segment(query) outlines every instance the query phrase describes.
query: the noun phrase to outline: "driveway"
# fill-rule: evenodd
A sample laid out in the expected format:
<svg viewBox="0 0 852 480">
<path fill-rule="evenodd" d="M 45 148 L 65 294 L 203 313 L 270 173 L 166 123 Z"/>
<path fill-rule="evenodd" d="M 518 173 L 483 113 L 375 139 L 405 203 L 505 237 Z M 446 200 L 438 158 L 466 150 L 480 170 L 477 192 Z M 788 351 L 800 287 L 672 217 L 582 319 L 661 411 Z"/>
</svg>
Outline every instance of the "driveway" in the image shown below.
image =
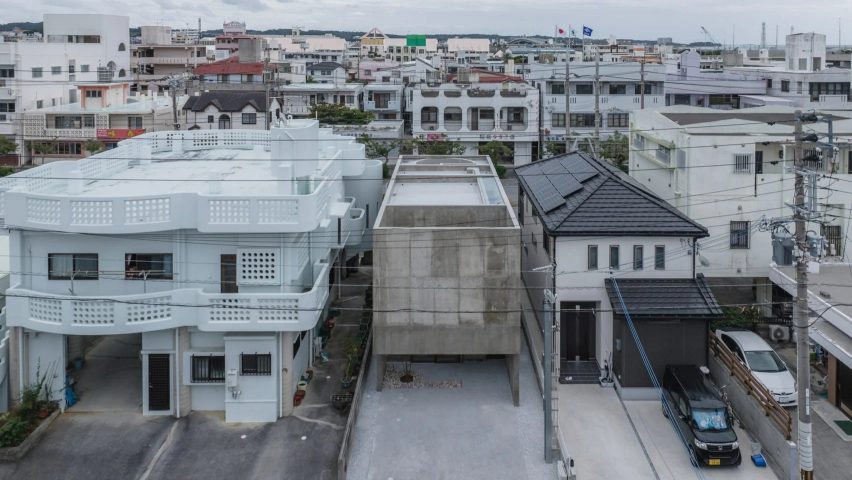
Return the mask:
<svg viewBox="0 0 852 480">
<path fill-rule="evenodd" d="M 651 459 L 659 478 L 664 480 L 709 479 L 778 480 L 771 468 L 757 468 L 749 459 L 748 441 L 742 441 L 749 438 L 745 431 L 738 428 L 737 435 L 741 444 L 745 444 L 742 451 L 745 454 L 741 465 L 737 467 L 701 468 L 702 478 L 691 464 L 687 452 L 668 420 L 662 414 L 660 401 L 625 401 L 625 406 Z"/>
</svg>

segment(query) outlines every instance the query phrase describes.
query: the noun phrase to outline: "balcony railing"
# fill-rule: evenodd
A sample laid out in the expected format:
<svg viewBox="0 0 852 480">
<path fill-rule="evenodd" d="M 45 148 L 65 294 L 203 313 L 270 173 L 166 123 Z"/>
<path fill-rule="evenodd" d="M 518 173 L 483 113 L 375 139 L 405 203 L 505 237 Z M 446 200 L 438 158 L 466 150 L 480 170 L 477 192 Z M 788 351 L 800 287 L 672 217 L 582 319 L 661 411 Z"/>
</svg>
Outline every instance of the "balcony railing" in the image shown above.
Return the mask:
<svg viewBox="0 0 852 480">
<path fill-rule="evenodd" d="M 9 330 L 6 325 L 6 308 L 4 307 L 0 312 L 0 384 L 3 384 L 8 374 L 9 358 Z"/>
<path fill-rule="evenodd" d="M 439 94 L 439 90 L 421 90 L 421 95 L 424 97 L 437 97 Z"/>
<path fill-rule="evenodd" d="M 137 295 L 109 296 L 82 296 L 52 295 L 20 288 L 12 288 L 7 291 L 10 326 L 19 326 L 50 333 L 95 335 L 136 333 L 188 326 L 196 327 L 203 331 L 227 332 L 232 331 L 305 331 L 315 326 L 325 306 L 329 290 L 327 283 L 329 267 L 328 263 L 317 263 L 314 267 L 314 282 L 310 290 L 303 293 L 246 293 L 228 294 L 210 293 L 197 289 L 182 289 Z"/>
<path fill-rule="evenodd" d="M 495 95 L 495 90 L 468 89 L 467 93 L 469 97 L 479 98 L 492 97 Z"/>
<path fill-rule="evenodd" d="M 383 101 L 379 102 L 373 101 L 367 101 L 365 105 L 366 110 L 400 110 L 400 102 L 397 100 L 392 100 L 390 101 Z"/>
</svg>

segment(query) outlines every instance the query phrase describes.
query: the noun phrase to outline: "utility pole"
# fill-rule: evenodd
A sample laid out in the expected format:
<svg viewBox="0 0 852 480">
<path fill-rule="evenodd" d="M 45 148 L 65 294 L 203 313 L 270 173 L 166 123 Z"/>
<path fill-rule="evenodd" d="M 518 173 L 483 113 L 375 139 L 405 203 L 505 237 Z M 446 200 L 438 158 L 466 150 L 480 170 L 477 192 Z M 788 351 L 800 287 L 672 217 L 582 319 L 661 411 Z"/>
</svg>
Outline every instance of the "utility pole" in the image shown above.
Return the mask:
<svg viewBox="0 0 852 480">
<path fill-rule="evenodd" d="M 180 79 L 176 78 L 172 78 L 169 82 L 169 86 L 171 97 L 172 108 L 173 118 L 173 129 L 177 131 L 180 127 L 178 120 L 177 107 L 177 89 L 181 83 Z"/>
<path fill-rule="evenodd" d="M 556 292 L 556 264 L 555 254 L 549 265 L 533 269 L 533 271 L 545 271 L 550 270 L 552 283 L 552 290 L 545 289 L 542 320 L 543 330 L 543 389 L 544 431 L 544 455 L 546 463 L 552 463 L 554 459 L 554 454 L 558 447 L 558 442 L 556 438 L 556 429 L 559 425 L 555 420 L 555 413 L 559 408 L 554 408 L 554 404 L 559 402 L 555 387 L 559 369 L 558 363 L 554 357 L 558 354 L 554 348 L 556 341 L 558 303 Z"/>
<path fill-rule="evenodd" d="M 640 109 L 645 109 L 645 87 L 646 89 L 645 80 L 645 56 L 643 51 L 643 57 L 640 63 L 640 79 L 641 83 L 640 100 Z"/>
<path fill-rule="evenodd" d="M 794 214 L 796 243 L 799 254 L 796 264 L 796 272 L 797 292 L 793 318 L 796 329 L 797 359 L 798 429 L 798 454 L 800 469 L 800 479 L 805 480 L 813 480 L 813 470 L 812 428 L 810 410 L 810 387 L 809 340 L 808 328 L 809 318 L 808 295 L 808 255 L 809 249 L 807 237 L 805 194 L 805 169 L 801 110 L 796 110 L 795 115 L 795 156 L 794 160 L 795 180 L 795 203 Z"/>
<path fill-rule="evenodd" d="M 569 29 L 569 33 L 566 45 L 566 56 L 565 77 L 564 86 L 565 108 L 565 150 L 566 154 L 571 152 L 570 119 L 570 76 L 571 46 L 571 37 L 570 26 Z"/>
<path fill-rule="evenodd" d="M 600 136 L 600 125 L 601 121 L 600 106 L 600 93 L 599 70 L 599 61 L 600 57 L 597 46 L 594 46 L 595 64 L 594 92 L 595 96 L 595 118 L 593 147 L 593 155 L 597 156 L 599 148 Z"/>
</svg>

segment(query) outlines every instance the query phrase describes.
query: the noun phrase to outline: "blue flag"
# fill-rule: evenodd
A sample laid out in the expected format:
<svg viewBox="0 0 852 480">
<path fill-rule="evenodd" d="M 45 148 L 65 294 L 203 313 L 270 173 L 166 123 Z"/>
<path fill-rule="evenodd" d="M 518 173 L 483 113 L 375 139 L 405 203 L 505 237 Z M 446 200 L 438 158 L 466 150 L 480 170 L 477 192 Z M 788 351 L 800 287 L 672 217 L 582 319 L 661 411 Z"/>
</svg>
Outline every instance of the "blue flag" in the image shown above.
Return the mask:
<svg viewBox="0 0 852 480">
<path fill-rule="evenodd" d="M 584 25 L 583 28 L 583 35 L 586 36 L 592 36 L 592 32 L 593 32 L 592 28 L 588 27 Z"/>
</svg>

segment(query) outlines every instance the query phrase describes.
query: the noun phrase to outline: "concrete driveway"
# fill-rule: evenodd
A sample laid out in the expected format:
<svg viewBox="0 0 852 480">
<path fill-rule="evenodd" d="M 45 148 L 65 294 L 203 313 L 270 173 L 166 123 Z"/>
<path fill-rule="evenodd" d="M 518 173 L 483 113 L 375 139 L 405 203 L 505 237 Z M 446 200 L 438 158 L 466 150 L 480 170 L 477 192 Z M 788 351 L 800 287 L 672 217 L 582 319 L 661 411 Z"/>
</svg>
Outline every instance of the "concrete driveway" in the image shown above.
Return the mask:
<svg viewBox="0 0 852 480">
<path fill-rule="evenodd" d="M 659 478 L 665 480 L 680 480 L 701 478 L 691 464 L 687 453 L 670 423 L 662 414 L 660 401 L 626 401 L 625 406 L 651 459 Z M 737 428 L 737 434 L 741 444 L 745 444 L 743 448 L 744 457 L 741 465 L 737 467 L 700 468 L 704 479 L 778 480 L 771 468 L 756 468 L 748 457 L 750 454 L 748 441 L 742 441 L 749 438 L 746 432 Z"/>
<path fill-rule="evenodd" d="M 39 480 L 44 479 L 57 480 L 138 479 L 163 443 L 176 419 L 169 417 L 145 417 L 137 413 L 104 412 L 100 413 L 66 413 L 59 416 L 50 427 L 42 441 L 19 462 L 14 464 L 0 463 L 0 480 Z"/>
</svg>

